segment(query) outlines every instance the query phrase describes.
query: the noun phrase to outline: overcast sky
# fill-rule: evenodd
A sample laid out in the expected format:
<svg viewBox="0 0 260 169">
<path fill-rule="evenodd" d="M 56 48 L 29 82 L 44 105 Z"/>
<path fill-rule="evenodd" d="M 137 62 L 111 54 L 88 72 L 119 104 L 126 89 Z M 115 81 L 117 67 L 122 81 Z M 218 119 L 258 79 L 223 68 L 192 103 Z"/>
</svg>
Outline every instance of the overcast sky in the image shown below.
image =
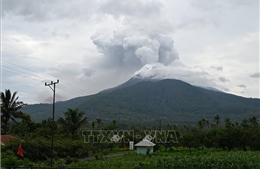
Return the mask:
<svg viewBox="0 0 260 169">
<path fill-rule="evenodd" d="M 36 103 L 51 102 L 52 92 L 50 88 L 45 86 L 45 82 L 60 80 L 56 87 L 56 100 L 63 100 L 96 93 L 102 90 L 116 86 L 126 81 L 133 76 L 161 78 L 173 78 L 182 80 L 194 85 L 206 87 L 213 87 L 225 92 L 246 97 L 259 97 L 259 82 L 260 78 L 259 63 L 259 0 L 253 0 L 74 0 L 2 0 L 1 70 L 1 92 L 8 88 L 13 92 L 18 90 L 19 100 L 29 103 Z"/>
</svg>

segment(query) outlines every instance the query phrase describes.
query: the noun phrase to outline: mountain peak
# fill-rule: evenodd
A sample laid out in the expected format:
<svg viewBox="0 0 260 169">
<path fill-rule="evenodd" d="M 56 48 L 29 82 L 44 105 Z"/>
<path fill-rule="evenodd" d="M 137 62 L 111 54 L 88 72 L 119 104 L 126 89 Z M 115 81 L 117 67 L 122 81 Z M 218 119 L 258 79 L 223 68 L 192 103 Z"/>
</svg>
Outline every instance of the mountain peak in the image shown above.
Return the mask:
<svg viewBox="0 0 260 169">
<path fill-rule="evenodd" d="M 156 118 L 165 118 L 164 122 L 165 124 L 175 122 L 179 124 L 195 124 L 200 118 L 211 119 L 217 114 L 223 118 L 230 118 L 236 116 L 235 120 L 239 121 L 254 115 L 259 117 L 259 99 L 250 99 L 228 94 L 205 89 L 191 85 L 180 80 L 172 79 L 152 80 L 133 78 L 125 83 L 109 91 L 79 98 L 76 98 L 72 100 L 57 103 L 57 117 L 61 117 L 63 112 L 64 112 L 69 108 L 76 108 L 87 113 L 87 115 L 93 119 L 102 117 L 105 121 L 109 122 L 113 120 L 118 120 L 122 123 L 135 125 L 137 124 L 154 125 Z M 22 110 L 29 113 L 32 118 L 38 118 L 49 117 L 48 113 L 50 109 L 50 104 L 44 104 L 42 105 L 33 105 L 27 106 Z"/>
<path fill-rule="evenodd" d="M 133 74 L 132 79 L 137 79 L 156 80 L 160 80 L 168 78 L 162 73 L 161 74 L 158 70 L 162 69 L 162 65 L 160 64 L 146 64 L 146 65 L 141 68 L 141 69 L 137 71 Z"/>
<path fill-rule="evenodd" d="M 154 64 L 147 64 L 133 74 L 132 78 L 126 82 L 126 84 L 134 84 L 141 81 L 158 81 L 168 79 L 179 80 L 189 84 L 209 90 L 217 91 L 219 92 L 223 92 L 211 85 L 215 83 L 207 83 L 206 84 L 207 80 L 206 78 L 201 78 L 200 76 L 196 76 L 190 77 L 191 75 L 188 74 L 192 72 L 188 72 L 184 73 L 182 72 L 183 70 L 178 68 L 180 68 L 180 63 L 175 63 L 175 69 L 170 68 L 158 63 Z M 125 82 L 124 84 L 121 85 L 125 86 Z"/>
</svg>

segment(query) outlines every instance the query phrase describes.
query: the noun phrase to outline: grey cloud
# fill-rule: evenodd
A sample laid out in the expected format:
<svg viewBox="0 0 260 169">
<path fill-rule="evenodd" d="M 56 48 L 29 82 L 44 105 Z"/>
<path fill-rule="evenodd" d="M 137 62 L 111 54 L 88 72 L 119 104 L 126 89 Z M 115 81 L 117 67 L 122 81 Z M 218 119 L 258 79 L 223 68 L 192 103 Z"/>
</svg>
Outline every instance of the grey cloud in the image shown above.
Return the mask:
<svg viewBox="0 0 260 169">
<path fill-rule="evenodd" d="M 107 0 L 105 4 L 101 6 L 100 11 L 104 12 L 102 13 L 110 14 L 117 17 L 121 15 L 136 16 L 142 17 L 150 15 L 158 15 L 162 6 L 162 4 L 158 1 L 153 0 L 149 1 L 134 0 L 136 1 L 128 0 L 121 1 L 115 0 Z"/>
<path fill-rule="evenodd" d="M 54 0 L 56 1 L 48 0 L 43 1 L 27 0 L 18 1 L 16 0 L 3 0 L 2 6 L 3 12 L 3 17 L 7 17 L 18 16 L 30 21 L 44 21 L 49 20 L 66 18 L 70 19 L 72 18 L 76 19 L 83 18 L 89 18 L 90 13 L 92 13 L 95 8 L 94 9 L 95 3 L 95 1 L 84 1 L 78 0 L 80 1 L 60 0 Z"/>
<path fill-rule="evenodd" d="M 71 36 L 71 35 L 67 33 L 64 33 L 57 31 L 55 28 L 51 33 L 52 36 L 55 37 L 68 38 Z"/>
<path fill-rule="evenodd" d="M 191 29 L 199 29 L 203 27 L 203 26 L 210 25 L 210 24 L 215 25 L 215 21 L 210 18 L 184 18 L 180 23 L 176 24 L 176 29 L 182 29 L 186 28 Z"/>
<path fill-rule="evenodd" d="M 54 77 L 64 78 L 69 77 L 76 77 L 79 73 L 80 75 L 81 70 L 79 69 L 83 66 L 81 64 L 77 63 L 70 62 L 72 63 L 66 62 L 61 62 L 57 65 L 54 66 L 56 67 L 50 67 L 47 72 L 47 74 L 48 74 Z"/>
<path fill-rule="evenodd" d="M 260 72 L 258 72 L 251 74 L 250 77 L 255 78 L 260 78 Z"/>
<path fill-rule="evenodd" d="M 106 39 L 102 38 L 102 34 L 96 34 L 92 36 L 92 40 L 99 50 L 104 56 L 106 66 L 111 67 L 111 66 L 122 67 L 126 69 L 137 70 L 143 66 L 147 64 L 160 63 L 167 65 L 171 64 L 174 60 L 178 59 L 178 55 L 174 48 L 173 40 L 170 36 L 160 35 L 148 35 L 150 34 L 142 35 L 136 34 L 132 35 L 128 35 L 125 31 L 117 34 L 113 34 L 112 38 Z"/>
<path fill-rule="evenodd" d="M 52 103 L 53 99 L 52 95 L 48 95 L 47 96 L 46 91 L 44 95 L 42 92 L 40 96 L 39 94 L 37 100 L 42 103 Z M 55 100 L 57 101 L 61 101 L 69 99 L 67 97 L 62 95 L 58 93 L 56 93 L 55 96 Z"/>
<path fill-rule="evenodd" d="M 218 71 L 223 71 L 223 67 L 221 66 L 213 66 L 209 67 L 211 68 Z"/>
<path fill-rule="evenodd" d="M 200 8 L 200 9 L 212 12 L 213 11 L 225 8 L 237 8 L 241 6 L 246 6 L 254 4 L 258 4 L 259 3 L 255 0 L 250 0 L 246 1 L 242 0 L 228 0 L 230 1 L 222 0 L 210 0 L 212 1 L 204 0 L 195 0 L 194 2 L 193 0 L 191 4 L 195 7 Z"/>
<path fill-rule="evenodd" d="M 158 0 L 148 0 L 150 1 L 142 0 L 134 0 L 136 1 L 128 0 L 121 1 L 115 0 L 108 0 L 99 8 L 99 12 L 106 15 L 103 16 L 105 16 L 110 15 L 114 17 L 114 19 L 118 19 L 122 21 L 123 26 L 130 28 L 128 29 L 130 30 L 134 30 L 134 32 L 137 30 L 141 30 L 144 32 L 151 34 L 166 34 L 171 33 L 174 29 L 171 23 L 164 15 L 162 11 L 163 11 L 164 7 L 162 2 Z"/>
<path fill-rule="evenodd" d="M 84 67 L 83 72 L 86 77 L 92 77 L 94 73 L 94 70 L 93 70 L 89 68 L 85 68 Z"/>
<path fill-rule="evenodd" d="M 246 88 L 247 86 L 243 84 L 237 86 L 241 88 Z"/>
<path fill-rule="evenodd" d="M 222 82 L 228 82 L 229 80 L 224 77 L 219 77 L 219 80 Z"/>
</svg>

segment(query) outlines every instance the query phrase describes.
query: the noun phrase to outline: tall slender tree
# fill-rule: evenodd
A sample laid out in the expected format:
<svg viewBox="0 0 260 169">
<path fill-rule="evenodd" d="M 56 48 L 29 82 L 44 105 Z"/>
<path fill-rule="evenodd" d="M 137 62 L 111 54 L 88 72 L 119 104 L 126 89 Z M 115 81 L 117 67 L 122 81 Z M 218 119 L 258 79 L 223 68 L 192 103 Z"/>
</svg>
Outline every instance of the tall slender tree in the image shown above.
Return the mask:
<svg viewBox="0 0 260 169">
<path fill-rule="evenodd" d="M 217 125 L 215 126 L 219 126 L 220 122 L 220 116 L 219 115 L 215 115 L 214 118 L 214 123 Z"/>
<path fill-rule="evenodd" d="M 255 127 L 258 126 L 258 118 L 257 120 L 256 116 L 252 116 L 254 117 L 249 118 L 249 122 L 252 124 L 250 125 Z"/>
<path fill-rule="evenodd" d="M 91 124 L 93 130 L 94 128 L 95 130 L 95 122 L 93 120 Z"/>
<path fill-rule="evenodd" d="M 26 105 L 26 104 L 21 101 L 18 101 L 19 96 L 16 96 L 17 92 L 14 92 L 13 95 L 9 89 L 6 89 L 5 92 L 1 92 L 1 123 L 2 121 L 1 129 L 1 133 L 3 134 L 7 134 L 8 132 L 8 122 L 11 120 L 15 122 L 16 122 L 15 118 L 28 119 L 29 119 L 29 116 L 19 110 Z"/>
<path fill-rule="evenodd" d="M 231 118 L 227 118 L 224 120 L 226 129 L 227 127 L 231 127 L 232 125 L 232 123 L 230 119 Z"/>
<path fill-rule="evenodd" d="M 245 128 L 248 127 L 249 127 L 249 121 L 247 119 L 243 119 L 240 125 Z"/>
<path fill-rule="evenodd" d="M 69 109 L 64 113 L 65 117 L 63 119 L 62 116 L 59 120 L 59 122 L 62 126 L 64 130 L 66 133 L 70 133 L 72 137 L 72 139 L 75 139 L 76 137 L 77 131 L 87 123 L 87 117 L 84 117 L 84 113 L 78 111 L 78 109 Z"/>
<path fill-rule="evenodd" d="M 113 120 L 112 123 L 113 129 L 117 128 L 116 127 L 116 125 L 117 121 L 115 120 Z"/>
<path fill-rule="evenodd" d="M 204 118 L 200 120 L 199 120 L 197 124 L 197 125 L 199 128 L 200 129 L 206 128 L 205 127 L 205 126 L 209 127 L 209 121 Z"/>
<path fill-rule="evenodd" d="M 99 119 L 96 119 L 97 124 L 99 129 L 101 129 L 101 127 L 103 123 L 102 124 L 102 119 L 98 118 Z"/>
</svg>

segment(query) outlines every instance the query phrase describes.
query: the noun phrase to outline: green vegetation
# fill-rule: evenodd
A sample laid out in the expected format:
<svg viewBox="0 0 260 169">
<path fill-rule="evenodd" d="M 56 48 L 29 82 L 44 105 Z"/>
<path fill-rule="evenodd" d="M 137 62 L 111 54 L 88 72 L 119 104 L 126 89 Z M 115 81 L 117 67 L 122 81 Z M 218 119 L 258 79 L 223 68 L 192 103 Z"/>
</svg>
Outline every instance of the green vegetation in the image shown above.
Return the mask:
<svg viewBox="0 0 260 169">
<path fill-rule="evenodd" d="M 195 125 L 197 121 L 203 117 L 206 119 L 210 119 L 217 114 L 224 119 L 229 118 L 240 123 L 245 118 L 253 116 L 260 118 L 260 99 L 245 98 L 225 93 L 200 88 L 178 80 L 162 80 L 160 81 L 141 81 L 137 83 L 126 86 L 115 88 L 112 90 L 103 92 L 90 96 L 76 98 L 63 102 L 58 102 L 56 105 L 56 117 L 61 117 L 68 108 L 75 109 L 79 109 L 79 111 L 86 112 L 90 120 L 101 118 L 104 123 L 109 123 L 113 120 L 117 120 L 119 124 L 136 125 L 153 126 L 156 118 L 163 118 L 165 123 L 176 123 L 179 125 Z M 52 109 L 50 104 L 27 105 L 23 110 L 32 116 L 31 118 L 39 122 L 49 117 Z"/>
<path fill-rule="evenodd" d="M 87 118 L 82 116 L 85 114 L 81 112 L 78 112 L 78 109 L 73 110 L 71 109 L 67 109 L 69 110 L 64 113 L 65 117 L 65 118 L 60 117 L 59 122 L 64 130 L 65 134 L 66 133 L 70 132 L 72 136 L 72 139 L 75 139 L 75 135 L 80 128 L 86 124 L 87 120 Z"/>
<path fill-rule="evenodd" d="M 217 168 L 220 169 L 244 169 L 248 168 L 253 169 L 260 169 L 260 154 L 257 152 L 247 152 L 235 151 L 229 152 L 219 151 L 201 150 L 197 150 L 191 154 L 185 151 L 179 151 L 178 152 L 174 151 L 170 152 L 159 152 L 155 153 L 150 156 L 144 155 L 138 155 L 133 152 L 125 154 L 126 155 L 110 158 L 93 161 L 83 161 L 75 163 L 70 164 L 69 167 L 76 167 L 93 168 L 100 169 L 104 168 L 117 169 L 132 169 L 138 162 L 142 169 L 168 169 L 172 168 L 181 169 L 192 169 L 190 168 L 199 169 Z"/>
<path fill-rule="evenodd" d="M 5 134 L 8 133 L 8 124 L 10 120 L 16 122 L 15 118 L 18 118 L 27 119 L 28 116 L 27 116 L 19 110 L 26 105 L 22 102 L 16 100 L 18 100 L 18 97 L 16 97 L 17 92 L 15 92 L 12 94 L 10 90 L 5 90 L 5 93 L 1 92 L 1 133 Z"/>
<path fill-rule="evenodd" d="M 222 169 L 260 169 L 260 127 L 259 120 L 255 115 L 244 119 L 240 122 L 236 122 L 229 118 L 222 119 L 222 115 L 213 115 L 210 120 L 203 118 L 199 119 L 195 126 L 178 125 L 171 123 L 160 126 L 161 131 L 175 131 L 176 137 L 164 137 L 164 135 L 157 135 L 154 141 L 159 140 L 164 140 L 164 142 L 156 142 L 154 149 L 156 152 L 152 153 L 148 149 L 145 155 L 140 155 L 128 150 L 124 148 L 127 143 L 123 142 L 101 142 L 105 138 L 109 138 L 110 134 L 109 130 L 120 130 L 120 120 L 112 120 L 108 123 L 104 123 L 102 118 L 97 118 L 91 121 L 87 121 L 87 117 L 90 117 L 87 112 L 85 114 L 76 109 L 68 109 L 64 113 L 64 117 L 56 121 L 53 128 L 55 133 L 54 142 L 54 162 L 57 167 L 64 164 L 70 167 L 79 167 L 100 169 L 103 168 L 116 169 L 120 168 L 125 169 L 133 169 L 135 165 L 140 165 L 142 169 L 157 168 L 169 168 L 186 169 L 190 168 L 199 169 L 215 168 Z M 12 122 L 5 123 L 9 134 L 19 138 L 7 143 L 1 147 L 1 156 L 2 166 L 18 166 L 22 165 L 27 166 L 50 166 L 51 148 L 52 119 L 48 118 L 40 122 L 36 122 L 32 120 L 26 114 L 19 112 L 26 118 L 16 122 Z M 125 125 L 124 129 L 134 131 L 135 135 L 125 134 L 124 137 L 127 140 L 132 140 L 136 143 L 146 136 L 145 130 L 154 131 L 158 130 L 158 124 L 156 123 L 149 127 L 145 127 Z M 94 135 L 92 141 L 84 141 L 86 133 L 82 132 L 89 130 L 102 130 L 104 138 L 99 135 Z M 24 155 L 24 159 L 17 154 L 18 144 L 22 144 Z M 6 111 L 3 108 L 2 116 L 6 115 Z M 1 106 L 5 104 L 2 100 Z M 138 135 L 142 137 L 134 137 Z M 173 138 L 176 139 L 173 143 Z"/>
</svg>

